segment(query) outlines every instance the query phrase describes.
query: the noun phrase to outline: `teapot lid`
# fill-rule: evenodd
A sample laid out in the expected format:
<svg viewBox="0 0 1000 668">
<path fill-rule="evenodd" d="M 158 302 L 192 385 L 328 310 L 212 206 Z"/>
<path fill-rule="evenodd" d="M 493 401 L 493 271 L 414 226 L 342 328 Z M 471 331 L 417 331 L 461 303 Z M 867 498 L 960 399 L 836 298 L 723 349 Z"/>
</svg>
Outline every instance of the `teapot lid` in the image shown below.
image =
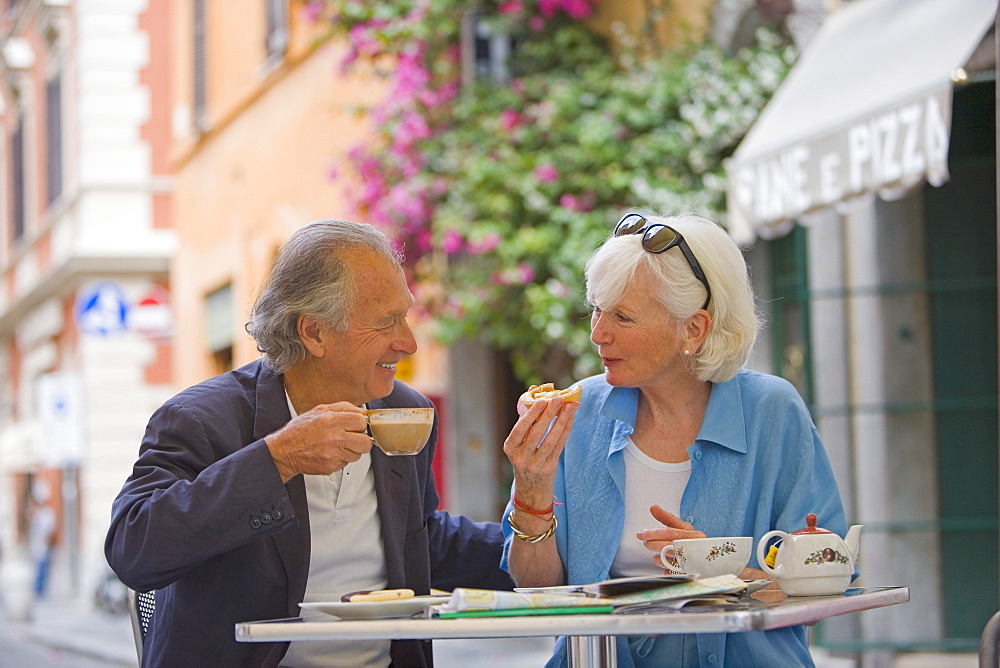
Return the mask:
<svg viewBox="0 0 1000 668">
<path fill-rule="evenodd" d="M 792 535 L 815 534 L 829 534 L 833 533 L 832 531 L 816 526 L 817 516 L 813 513 L 808 513 L 806 516 L 807 527 L 793 532 Z"/>
</svg>

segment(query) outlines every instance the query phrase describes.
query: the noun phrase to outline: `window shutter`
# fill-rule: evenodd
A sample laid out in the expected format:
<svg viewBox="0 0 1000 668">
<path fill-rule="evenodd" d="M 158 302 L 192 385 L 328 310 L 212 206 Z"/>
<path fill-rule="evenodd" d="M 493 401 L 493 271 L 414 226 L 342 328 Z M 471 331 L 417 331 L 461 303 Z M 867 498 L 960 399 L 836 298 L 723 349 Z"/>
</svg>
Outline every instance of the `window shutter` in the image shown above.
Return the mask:
<svg viewBox="0 0 1000 668">
<path fill-rule="evenodd" d="M 17 242 L 23 237 L 25 225 L 25 214 L 23 142 L 24 116 L 19 114 L 16 126 L 12 134 L 10 144 L 11 148 L 12 198 L 12 241 Z"/>
<path fill-rule="evenodd" d="M 205 0 L 194 0 L 193 11 L 194 28 L 193 35 L 193 64 L 194 68 L 193 117 L 196 128 L 201 131 L 207 129 L 206 107 L 207 99 L 207 58 L 206 13 Z"/>
<path fill-rule="evenodd" d="M 288 11 L 287 0 L 266 0 L 266 52 L 269 59 L 278 58 L 283 56 L 287 47 L 289 39 L 288 30 Z"/>
<path fill-rule="evenodd" d="M 61 73 L 57 73 L 46 83 L 47 141 L 47 202 L 50 206 L 62 195 L 62 122 Z"/>
</svg>

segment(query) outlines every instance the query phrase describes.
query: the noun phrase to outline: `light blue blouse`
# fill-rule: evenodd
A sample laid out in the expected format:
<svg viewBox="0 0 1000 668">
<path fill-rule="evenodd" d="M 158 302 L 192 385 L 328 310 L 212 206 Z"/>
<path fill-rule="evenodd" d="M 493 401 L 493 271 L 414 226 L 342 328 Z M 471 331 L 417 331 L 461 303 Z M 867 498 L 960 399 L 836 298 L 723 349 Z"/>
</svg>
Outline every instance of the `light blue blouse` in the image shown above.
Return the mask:
<svg viewBox="0 0 1000 668">
<path fill-rule="evenodd" d="M 682 518 L 710 536 L 753 536 L 755 549 L 749 565 L 757 569 L 756 544 L 772 528 L 790 532 L 806 526 L 806 513 L 816 513 L 819 525 L 843 536 L 848 528 L 837 485 L 824 447 L 803 401 L 791 384 L 775 376 L 744 370 L 731 380 L 713 385 L 704 420 L 695 443 L 687 448 L 693 468 L 680 505 Z M 625 438 L 633 433 L 639 397 L 638 389 L 609 386 L 602 375 L 586 379 L 574 426 L 561 457 L 554 487 L 558 525 L 555 538 L 569 584 L 582 584 L 607 579 L 624 528 Z M 737 666 L 812 666 L 804 626 L 761 632 L 661 636 L 654 638 L 618 638 L 617 652 L 620 666 L 718 665 Z M 565 638 L 560 638 L 548 666 L 566 665 Z M 512 534 L 507 522 L 502 523 L 506 541 L 501 566 L 506 570 Z M 659 524 L 650 516 L 650 529 Z"/>
</svg>

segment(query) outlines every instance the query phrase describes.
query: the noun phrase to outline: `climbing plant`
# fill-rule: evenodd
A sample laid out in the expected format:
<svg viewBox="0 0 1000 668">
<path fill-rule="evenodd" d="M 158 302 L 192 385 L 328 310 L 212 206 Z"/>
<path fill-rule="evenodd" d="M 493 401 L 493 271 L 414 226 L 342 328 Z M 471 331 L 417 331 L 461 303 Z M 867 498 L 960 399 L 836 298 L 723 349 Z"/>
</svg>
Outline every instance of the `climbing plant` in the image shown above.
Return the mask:
<svg viewBox="0 0 1000 668">
<path fill-rule="evenodd" d="M 569 381 L 601 370 L 589 336 L 588 308 L 582 296 L 583 264 L 625 210 L 636 206 L 662 212 L 693 208 L 725 222 L 723 159 L 731 153 L 794 61 L 795 50 L 773 32 L 759 31 L 756 47 L 730 55 L 711 42 L 691 39 L 668 51 L 616 24 L 606 35 L 590 26 L 594 0 L 379 0 L 328 0 L 308 4 L 311 19 L 328 24 L 331 35 L 348 41 L 347 69 L 363 61 L 387 77 L 388 94 L 370 107 L 373 132 L 350 153 L 350 162 L 363 186 L 352 194 L 357 217 L 382 228 L 402 245 L 413 290 L 444 342 L 472 336 L 509 352 L 516 373 L 524 382 Z M 462 78 L 462 22 L 490 35 L 503 35 L 513 46 L 502 77 Z"/>
</svg>

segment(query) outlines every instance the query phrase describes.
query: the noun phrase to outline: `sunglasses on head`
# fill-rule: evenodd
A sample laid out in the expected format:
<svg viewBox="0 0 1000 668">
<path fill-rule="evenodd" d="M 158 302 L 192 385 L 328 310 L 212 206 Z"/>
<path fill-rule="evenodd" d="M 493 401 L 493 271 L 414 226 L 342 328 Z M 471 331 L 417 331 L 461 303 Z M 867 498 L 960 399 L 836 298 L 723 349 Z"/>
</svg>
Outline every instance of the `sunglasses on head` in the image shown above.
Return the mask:
<svg viewBox="0 0 1000 668">
<path fill-rule="evenodd" d="M 650 224 L 645 217 L 637 213 L 627 213 L 616 225 L 613 236 L 617 237 L 635 234 L 642 234 L 642 248 L 651 253 L 660 254 L 674 247 L 679 247 L 689 264 L 695 276 L 705 286 L 707 295 L 702 309 L 706 309 L 711 298 L 711 291 L 707 278 L 693 252 L 681 234 L 673 228 L 661 223 Z"/>
</svg>

